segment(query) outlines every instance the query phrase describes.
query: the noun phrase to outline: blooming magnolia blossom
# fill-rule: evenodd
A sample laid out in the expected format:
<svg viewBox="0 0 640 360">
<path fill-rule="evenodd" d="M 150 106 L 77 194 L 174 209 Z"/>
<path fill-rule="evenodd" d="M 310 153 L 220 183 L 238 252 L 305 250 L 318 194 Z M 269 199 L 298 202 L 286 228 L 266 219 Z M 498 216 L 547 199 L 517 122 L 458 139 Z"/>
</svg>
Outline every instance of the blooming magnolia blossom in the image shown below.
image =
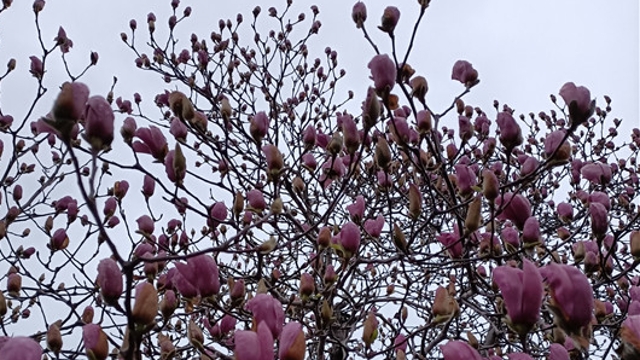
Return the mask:
<svg viewBox="0 0 640 360">
<path fill-rule="evenodd" d="M 157 160 L 163 162 L 165 157 L 169 151 L 166 138 L 160 129 L 154 126 L 149 126 L 149 128 L 140 128 L 135 131 L 135 136 L 139 138 L 142 141 L 136 141 L 132 143 L 133 149 L 137 152 L 150 154 Z"/>
<path fill-rule="evenodd" d="M 552 263 L 540 269 L 540 273 L 549 288 L 551 296 L 550 304 L 559 318 L 560 322 L 564 329 L 574 332 L 590 323 L 594 307 L 593 292 L 591 285 L 585 274 L 576 267 Z"/>
<path fill-rule="evenodd" d="M 274 338 L 278 338 L 283 329 L 285 316 L 281 302 L 269 294 L 258 294 L 246 303 L 245 309 L 252 313 L 256 324 L 264 323 Z"/>
<path fill-rule="evenodd" d="M 235 347 L 234 351 L 236 360 L 273 360 L 274 356 L 274 352 L 273 348 L 274 338 L 271 332 L 265 322 L 258 322 L 257 331 L 237 331 L 234 336 L 234 341 Z"/>
<path fill-rule="evenodd" d="M 362 219 L 364 215 L 365 205 L 365 201 L 363 195 L 358 195 L 355 200 L 356 201 L 345 207 L 349 213 L 351 218 L 353 222 L 359 223 Z"/>
<path fill-rule="evenodd" d="M 397 69 L 395 64 L 388 55 L 384 54 L 374 56 L 368 64 L 368 68 L 371 70 L 371 80 L 373 78 L 375 90 L 379 93 L 383 93 L 391 91 L 394 87 L 397 75 Z"/>
<path fill-rule="evenodd" d="M 123 291 L 123 284 L 122 273 L 115 260 L 109 258 L 101 260 L 98 266 L 98 274 L 96 282 L 100 287 L 100 293 L 107 304 L 116 304 Z"/>
<path fill-rule="evenodd" d="M 508 112 L 503 111 L 498 114 L 496 122 L 498 125 L 500 132 L 499 140 L 507 149 L 509 151 L 518 146 L 522 144 L 523 140 L 521 128 L 511 114 Z"/>
<path fill-rule="evenodd" d="M 115 117 L 110 105 L 103 96 L 93 96 L 86 102 L 86 110 L 84 115 L 85 119 L 84 129 L 85 129 L 84 137 L 91 145 L 94 151 L 104 150 L 109 148 L 114 138 L 114 121 Z"/>
<path fill-rule="evenodd" d="M 518 228 L 522 229 L 526 221 L 531 215 L 531 206 L 527 198 L 520 194 L 514 194 L 509 192 L 504 194 L 504 196 L 496 198 L 496 204 L 501 210 L 498 216 L 498 219 L 503 220 L 511 220 Z"/>
<path fill-rule="evenodd" d="M 445 345 L 441 345 L 440 348 L 444 357 L 444 360 L 484 360 L 477 351 L 467 343 L 462 341 L 448 341 Z"/>
<path fill-rule="evenodd" d="M 364 228 L 367 233 L 373 237 L 378 238 L 380 235 L 385 223 L 384 216 L 380 215 L 379 215 L 374 219 L 369 219 L 365 221 Z"/>
<path fill-rule="evenodd" d="M 569 354 L 567 350 L 563 345 L 555 343 L 554 343 L 550 345 L 549 350 L 549 360 L 570 360 L 570 358 Z"/>
<path fill-rule="evenodd" d="M 478 72 L 473 68 L 472 64 L 465 60 L 457 60 L 453 67 L 451 79 L 459 81 L 463 84 L 468 88 L 474 86 L 478 81 Z"/>
<path fill-rule="evenodd" d="M 542 278 L 538 269 L 533 263 L 526 259 L 523 259 L 523 270 L 509 266 L 501 266 L 496 268 L 493 273 L 493 280 L 499 287 L 504 300 L 510 322 L 513 328 L 520 333 L 527 333 L 540 317 L 540 309 L 542 304 L 543 290 Z"/>
<path fill-rule="evenodd" d="M 299 323 L 294 321 L 285 325 L 280 336 L 279 348 L 278 355 L 280 360 L 304 360 L 306 350 L 305 345 L 305 336 L 302 327 Z"/>
<path fill-rule="evenodd" d="M 581 86 L 577 86 L 572 82 L 567 82 L 562 87 L 559 92 L 560 95 L 563 99 L 569 110 L 569 114 L 572 121 L 572 126 L 576 126 L 588 120 L 593 111 L 594 104 L 591 99 L 590 91 L 585 87 Z"/>
<path fill-rule="evenodd" d="M 347 222 L 342 228 L 340 232 L 340 244 L 343 248 L 346 253 L 346 257 L 348 258 L 356 254 L 359 248 L 360 244 L 360 231 L 358 227 L 355 223 L 351 222 Z"/>
<path fill-rule="evenodd" d="M 203 297 L 208 297 L 217 294 L 220 288 L 220 282 L 217 264 L 211 256 L 202 254 L 197 256 L 187 259 L 187 263 L 176 262 L 172 280 L 173 284 L 182 295 L 186 297 L 196 297 L 198 294 Z"/>
<path fill-rule="evenodd" d="M 589 163 L 582 166 L 580 171 L 583 177 L 587 180 L 595 184 L 606 184 L 610 182 L 612 177 L 612 172 L 610 166 L 599 162 Z"/>
<path fill-rule="evenodd" d="M 29 337 L 19 336 L 9 338 L 5 337 L 0 337 L 0 359 L 31 360 L 40 360 L 42 357 L 42 349 L 38 343 Z"/>
</svg>

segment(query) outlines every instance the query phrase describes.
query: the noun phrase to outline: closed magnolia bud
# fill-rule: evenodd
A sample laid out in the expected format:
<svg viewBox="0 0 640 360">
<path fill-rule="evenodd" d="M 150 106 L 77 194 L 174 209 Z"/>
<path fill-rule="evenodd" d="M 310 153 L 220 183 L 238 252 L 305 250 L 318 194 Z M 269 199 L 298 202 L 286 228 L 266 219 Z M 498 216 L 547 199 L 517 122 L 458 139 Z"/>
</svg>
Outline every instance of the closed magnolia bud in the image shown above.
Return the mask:
<svg viewBox="0 0 640 360">
<path fill-rule="evenodd" d="M 321 316 L 325 323 L 329 322 L 332 319 L 333 315 L 333 310 L 331 306 L 327 300 L 326 299 L 322 301 L 321 310 Z"/>
<path fill-rule="evenodd" d="M 378 335 L 378 326 L 379 324 L 374 311 L 372 309 L 368 314 L 368 315 L 364 323 L 363 336 L 363 340 L 367 348 L 369 348 Z"/>
<path fill-rule="evenodd" d="M 187 334 L 189 342 L 195 347 L 197 348 L 201 348 L 203 343 L 204 343 L 204 336 L 202 331 L 198 326 L 193 320 L 189 320 L 189 324 L 187 330 Z"/>
<path fill-rule="evenodd" d="M 19 296 L 19 292 L 21 291 L 22 281 L 22 279 L 20 275 L 14 272 L 9 274 L 7 280 L 7 290 L 11 296 Z"/>
<path fill-rule="evenodd" d="M 277 215 L 281 214 L 283 210 L 283 203 L 281 198 L 279 197 L 275 199 L 271 206 L 271 213 Z"/>
<path fill-rule="evenodd" d="M 379 137 L 377 141 L 375 152 L 375 159 L 378 166 L 383 169 L 387 169 L 391 161 L 391 152 L 388 143 L 384 137 Z"/>
<path fill-rule="evenodd" d="M 238 216 L 243 212 L 244 208 L 244 202 L 245 200 L 243 195 L 241 192 L 237 192 L 235 196 L 232 210 L 234 215 L 237 217 Z"/>
<path fill-rule="evenodd" d="M 470 204 L 469 204 L 465 221 L 465 227 L 468 232 L 471 233 L 475 231 L 480 227 L 482 220 L 481 214 L 481 210 L 482 204 L 480 196 L 476 196 Z"/>
<path fill-rule="evenodd" d="M 409 253 L 408 252 L 408 245 L 406 239 L 406 238 L 403 232 L 397 224 L 394 224 L 393 240 L 396 247 L 399 251 L 405 254 Z"/>
<path fill-rule="evenodd" d="M 137 324 L 148 325 L 152 323 L 157 315 L 158 309 L 157 291 L 153 285 L 147 282 L 144 282 L 136 287 L 135 303 L 132 312 L 133 319 Z"/>
<path fill-rule="evenodd" d="M 61 337 L 60 328 L 61 321 L 57 321 L 57 322 L 50 325 L 47 332 L 46 336 L 46 340 L 47 346 L 54 354 L 58 355 L 62 347 L 63 342 Z"/>
<path fill-rule="evenodd" d="M 338 132 L 334 133 L 326 148 L 329 153 L 335 156 L 335 155 L 339 154 L 343 147 L 343 142 L 344 142 L 343 138 Z"/>
<path fill-rule="evenodd" d="M 640 258 L 640 231 L 633 231 L 630 236 L 631 254 L 636 258 Z"/>
<path fill-rule="evenodd" d="M 164 294 L 163 298 L 160 303 L 160 310 L 162 314 L 165 321 L 171 316 L 178 306 L 179 302 L 174 291 L 172 290 L 167 290 Z"/>
<path fill-rule="evenodd" d="M 421 212 L 421 204 L 422 204 L 420 192 L 418 188 L 415 184 L 410 184 L 409 187 L 408 198 L 409 196 L 409 214 L 412 219 L 416 220 L 419 216 Z"/>
<path fill-rule="evenodd" d="M 478 340 L 474 335 L 474 334 L 469 331 L 468 330 L 466 334 L 469 342 L 469 343 L 473 348 L 477 349 L 479 348 L 479 344 Z"/>
<path fill-rule="evenodd" d="M 331 228 L 329 227 L 323 227 L 320 231 L 317 240 L 320 250 L 329 247 L 331 239 Z"/>
<path fill-rule="evenodd" d="M 297 176 L 293 179 L 293 186 L 294 190 L 298 193 L 302 193 L 306 186 L 303 179 L 301 177 Z"/>
<path fill-rule="evenodd" d="M 7 311 L 7 302 L 5 297 L 2 291 L 0 291 L 0 318 L 4 317 L 6 315 Z"/>
<path fill-rule="evenodd" d="M 106 335 L 99 325 L 95 324 L 88 324 L 83 326 L 83 340 L 86 354 L 90 360 L 105 360 L 109 353 L 108 339 Z"/>
<path fill-rule="evenodd" d="M 277 241 L 275 237 L 274 236 L 270 236 L 269 240 L 268 240 L 264 242 L 258 247 L 258 251 L 262 254 L 264 255 L 269 253 L 275 249 L 277 245 Z"/>
<path fill-rule="evenodd" d="M 425 103 L 425 96 L 428 90 L 428 84 L 426 79 L 422 76 L 415 76 L 410 82 L 412 90 L 412 96 L 418 99 L 421 103 Z"/>
<path fill-rule="evenodd" d="M 81 319 L 83 323 L 88 324 L 92 323 L 94 315 L 94 311 L 93 307 L 89 306 L 87 306 L 83 311 L 82 316 L 81 314 Z"/>
<path fill-rule="evenodd" d="M 221 101 L 220 111 L 222 116 L 225 121 L 229 121 L 229 120 L 232 115 L 232 109 L 230 105 L 229 100 L 225 97 L 223 97 Z"/>
<path fill-rule="evenodd" d="M 458 315 L 459 307 L 456 300 L 449 293 L 445 287 L 439 286 L 436 291 L 434 302 L 432 308 L 432 312 L 434 316 L 433 320 L 436 324 L 446 322 L 452 317 Z"/>
<path fill-rule="evenodd" d="M 301 275 L 299 291 L 302 299 L 305 300 L 309 298 L 315 291 L 315 283 L 313 277 L 313 276 L 308 273 L 304 273 Z"/>
<path fill-rule="evenodd" d="M 499 182 L 494 172 L 490 170 L 486 169 L 482 172 L 483 176 L 483 193 L 484 197 L 491 202 L 492 202 L 498 197 L 499 193 Z"/>
</svg>

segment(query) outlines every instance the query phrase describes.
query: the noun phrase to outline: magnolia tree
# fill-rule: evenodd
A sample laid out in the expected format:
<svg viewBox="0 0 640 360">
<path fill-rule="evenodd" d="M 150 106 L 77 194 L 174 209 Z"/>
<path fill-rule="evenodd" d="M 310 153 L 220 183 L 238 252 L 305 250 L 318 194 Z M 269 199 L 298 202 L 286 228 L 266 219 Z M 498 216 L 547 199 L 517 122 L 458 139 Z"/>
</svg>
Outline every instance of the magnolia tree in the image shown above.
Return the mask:
<svg viewBox="0 0 640 360">
<path fill-rule="evenodd" d="M 466 104 L 464 98 L 479 82 L 479 72 L 464 59 L 452 64 L 452 81 L 460 82 L 460 92 L 445 109 L 434 109 L 426 99 L 428 74 L 416 74 L 407 60 L 429 0 L 407 5 L 406 10 L 419 12 L 407 50 L 396 48 L 395 29 L 401 10 L 387 6 L 380 22 L 372 25 L 363 2 L 354 5 L 352 18 L 375 54 L 369 62 L 371 77 L 368 92 L 341 94 L 338 84 L 345 76 L 334 50 L 316 54 L 307 45 L 321 28 L 317 6 L 307 14 L 290 15 L 291 0 L 283 9 L 257 7 L 248 16 L 220 22 L 210 34 L 193 34 L 188 42 L 179 42 L 175 33 L 192 11 L 172 0 L 173 16 L 159 20 L 152 12 L 120 35 L 139 68 L 160 75 L 168 84 L 151 96 L 120 97 L 114 83 L 111 93 L 95 94 L 80 77 L 99 61 L 95 52 L 81 74 L 45 66 L 51 58 L 61 56 L 66 66 L 73 43 L 61 27 L 53 42 L 41 32 L 39 19 L 47 14 L 44 0 L 32 3 L 41 52 L 26 59 L 11 60 L 0 81 L 22 70 L 15 63 L 28 64 L 36 92 L 26 114 L 0 112 L 2 155 L 0 250 L 2 269 L 0 357 L 14 359 L 144 359 L 428 359 L 585 359 L 591 357 L 637 359 L 640 355 L 640 279 L 636 274 L 640 257 L 638 156 L 640 152 L 640 130 L 621 135 L 607 96 L 594 98 L 587 88 L 567 82 L 551 99 L 548 110 L 521 116 L 497 101 L 490 106 Z M 67 73 L 68 83 L 48 84 L 48 73 Z M 368 35 L 372 30 L 386 33 L 390 42 L 377 44 Z M 11 1 L 4 0 L 0 16 L 11 16 Z M 40 103 L 54 103 L 49 113 L 36 113 Z M 155 28 L 168 26 L 166 38 L 156 35 Z"/>
</svg>

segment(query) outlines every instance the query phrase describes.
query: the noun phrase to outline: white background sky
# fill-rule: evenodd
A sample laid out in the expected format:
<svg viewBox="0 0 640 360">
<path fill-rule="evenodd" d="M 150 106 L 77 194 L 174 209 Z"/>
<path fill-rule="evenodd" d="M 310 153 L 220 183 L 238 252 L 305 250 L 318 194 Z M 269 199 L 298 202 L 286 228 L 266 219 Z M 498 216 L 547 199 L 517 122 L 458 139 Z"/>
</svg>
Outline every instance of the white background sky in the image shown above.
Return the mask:
<svg viewBox="0 0 640 360">
<path fill-rule="evenodd" d="M 463 86 L 450 80 L 452 64 L 459 59 L 467 59 L 479 71 L 481 82 L 466 99 L 467 103 L 481 107 L 490 114 L 493 99 L 507 103 L 519 113 L 552 109 L 547 95 L 557 92 L 567 80 L 588 87 L 602 105 L 602 94 L 613 97 L 614 116 L 623 118 L 627 128 L 639 127 L 639 13 L 637 0 L 596 1 L 592 0 L 550 0 L 528 1 L 496 0 L 433 0 L 420 30 L 410 64 L 429 81 L 430 89 L 427 100 L 435 111 L 443 110 Z M 93 92 L 106 94 L 113 75 L 121 79 L 115 93 L 129 98 L 137 90 L 148 100 L 166 87 L 152 75 L 134 68 L 133 55 L 120 40 L 120 31 L 128 32 L 128 19 L 137 18 L 140 35 L 146 30 L 146 14 L 150 11 L 156 12 L 158 33 L 165 31 L 171 1 L 137 0 L 88 1 L 58 0 L 47 2 L 42 18 L 44 40 L 51 42 L 61 24 L 75 44 L 68 56 L 73 68 L 80 70 L 88 60 L 89 51 L 97 51 L 100 56 L 99 66 L 93 69 L 85 79 Z M 318 4 L 323 25 L 314 43 L 319 57 L 326 45 L 338 50 L 340 66 L 347 69 L 348 79 L 342 82 L 355 91 L 357 101 L 351 103 L 352 108 L 358 106 L 370 81 L 366 64 L 374 54 L 350 19 L 353 1 L 296 1 L 292 16 L 314 4 Z M 16 57 L 20 72 L 1 84 L 0 103 L 4 112 L 20 115 L 24 111 L 25 101 L 35 90 L 34 80 L 28 77 L 29 56 L 38 54 L 30 1 L 16 1 L 9 11 L 0 15 L 0 65 L 10 57 Z M 211 30 L 217 30 L 218 18 L 235 20 L 237 12 L 243 12 L 247 26 L 252 8 L 258 3 L 263 9 L 263 20 L 267 20 L 266 11 L 270 6 L 284 7 L 285 1 L 247 1 L 183 0 L 180 8 L 189 5 L 193 8 L 193 17 L 181 26 L 184 32 L 183 43 L 188 45 L 188 34 L 194 32 L 207 39 Z M 390 50 L 386 35 L 375 29 L 385 6 L 397 5 L 402 13 L 397 30 L 399 49 L 406 48 L 409 32 L 418 13 L 417 0 L 391 1 L 366 1 L 368 9 L 367 27 L 383 53 Z M 54 61 L 48 69 L 52 88 L 64 80 L 58 62 Z M 54 99 L 50 100 L 42 102 L 48 107 Z"/>
</svg>

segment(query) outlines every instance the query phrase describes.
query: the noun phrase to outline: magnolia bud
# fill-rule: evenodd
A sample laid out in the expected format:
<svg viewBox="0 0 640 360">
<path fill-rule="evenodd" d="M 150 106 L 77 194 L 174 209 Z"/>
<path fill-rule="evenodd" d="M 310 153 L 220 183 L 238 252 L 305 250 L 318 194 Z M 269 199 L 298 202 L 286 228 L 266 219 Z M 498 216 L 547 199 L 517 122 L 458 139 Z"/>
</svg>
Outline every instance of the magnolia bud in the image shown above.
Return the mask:
<svg viewBox="0 0 640 360">
<path fill-rule="evenodd" d="M 369 312 L 367 317 L 364 323 L 363 336 L 363 340 L 367 348 L 369 348 L 378 335 L 378 321 L 375 314 L 373 310 Z"/>
<path fill-rule="evenodd" d="M 467 215 L 465 221 L 465 227 L 468 232 L 471 233 L 475 231 L 480 227 L 482 220 L 481 212 L 482 202 L 480 196 L 476 196 L 468 206 Z"/>
<path fill-rule="evenodd" d="M 148 282 L 144 282 L 136 287 L 135 303 L 132 312 L 132 317 L 135 322 L 142 325 L 148 325 L 153 322 L 158 311 L 158 301 L 157 299 L 158 295 L 154 286 Z"/>
<path fill-rule="evenodd" d="M 63 342 L 61 337 L 60 326 L 61 322 L 59 319 L 58 321 L 50 325 L 47 332 L 46 336 L 46 340 L 47 346 L 54 354 L 58 355 L 62 347 Z"/>
<path fill-rule="evenodd" d="M 375 152 L 375 159 L 378 166 L 383 169 L 387 169 L 391 161 L 391 152 L 388 143 L 384 137 L 379 137 L 377 141 Z"/>
<path fill-rule="evenodd" d="M 409 214 L 412 219 L 416 220 L 419 216 L 421 212 L 421 196 L 420 192 L 418 188 L 415 184 L 410 184 L 409 187 L 408 197 L 409 199 Z"/>
</svg>

